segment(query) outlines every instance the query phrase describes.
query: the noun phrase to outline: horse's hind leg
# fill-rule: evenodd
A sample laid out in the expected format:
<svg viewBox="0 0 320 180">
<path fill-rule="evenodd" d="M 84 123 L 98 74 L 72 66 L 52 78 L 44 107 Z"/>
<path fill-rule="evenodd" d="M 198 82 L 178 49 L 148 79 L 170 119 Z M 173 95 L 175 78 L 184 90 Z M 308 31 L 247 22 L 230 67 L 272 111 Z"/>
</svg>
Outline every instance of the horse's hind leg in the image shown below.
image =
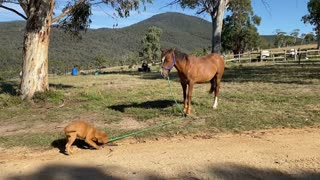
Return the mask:
<svg viewBox="0 0 320 180">
<path fill-rule="evenodd" d="M 217 78 L 216 74 L 210 81 L 211 85 L 211 87 L 209 91 L 210 95 L 211 94 L 215 91 L 216 87 L 216 76 Z"/>
<path fill-rule="evenodd" d="M 211 93 L 214 92 L 214 101 L 213 108 L 216 109 L 218 105 L 218 97 L 220 85 L 221 79 L 217 73 L 211 81 L 210 80 L 211 84 L 211 87 L 209 92 Z"/>
<path fill-rule="evenodd" d="M 213 108 L 216 109 L 218 105 L 218 96 L 220 87 L 221 79 L 222 77 L 220 76 L 223 76 L 218 74 L 217 77 L 216 81 L 216 85 L 214 99 L 214 103 Z"/>
</svg>

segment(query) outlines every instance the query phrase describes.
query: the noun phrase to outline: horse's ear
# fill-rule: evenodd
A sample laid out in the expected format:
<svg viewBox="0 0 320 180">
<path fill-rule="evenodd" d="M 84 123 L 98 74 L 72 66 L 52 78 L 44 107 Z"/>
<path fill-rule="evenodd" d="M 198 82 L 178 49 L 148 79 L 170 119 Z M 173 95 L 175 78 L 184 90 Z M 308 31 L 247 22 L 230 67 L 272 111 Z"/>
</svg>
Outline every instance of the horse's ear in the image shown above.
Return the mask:
<svg viewBox="0 0 320 180">
<path fill-rule="evenodd" d="M 177 48 L 172 48 L 172 51 L 175 51 L 176 49 Z"/>
<path fill-rule="evenodd" d="M 160 49 L 162 53 L 166 51 L 166 49 L 162 48 L 160 48 Z"/>
</svg>

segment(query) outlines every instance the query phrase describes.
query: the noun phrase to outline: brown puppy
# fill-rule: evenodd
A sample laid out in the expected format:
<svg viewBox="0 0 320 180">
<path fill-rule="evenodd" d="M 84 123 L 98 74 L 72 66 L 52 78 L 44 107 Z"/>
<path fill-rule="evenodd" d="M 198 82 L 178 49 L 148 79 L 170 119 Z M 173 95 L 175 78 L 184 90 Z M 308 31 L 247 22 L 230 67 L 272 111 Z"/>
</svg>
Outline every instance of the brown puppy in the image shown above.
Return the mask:
<svg viewBox="0 0 320 180">
<path fill-rule="evenodd" d="M 80 138 L 85 140 L 86 143 L 90 145 L 96 149 L 100 149 L 100 148 L 94 141 L 99 142 L 97 143 L 105 144 L 108 142 L 108 138 L 106 134 L 106 133 L 103 132 L 96 129 L 96 128 L 85 122 L 80 120 L 77 120 L 72 122 L 64 128 L 64 131 L 67 138 L 67 143 L 65 147 L 66 153 L 68 155 L 72 153 L 71 146 L 76 139 L 76 138 Z"/>
</svg>

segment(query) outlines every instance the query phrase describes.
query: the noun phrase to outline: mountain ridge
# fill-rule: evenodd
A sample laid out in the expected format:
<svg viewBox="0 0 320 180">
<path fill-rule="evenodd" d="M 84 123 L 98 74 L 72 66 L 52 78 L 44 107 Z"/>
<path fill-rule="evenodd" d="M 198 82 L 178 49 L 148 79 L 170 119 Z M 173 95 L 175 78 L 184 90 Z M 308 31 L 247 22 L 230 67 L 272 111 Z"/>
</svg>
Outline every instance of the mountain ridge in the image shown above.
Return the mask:
<svg viewBox="0 0 320 180">
<path fill-rule="evenodd" d="M 152 26 L 157 26 L 163 30 L 160 43 L 163 48 L 170 48 L 174 47 L 184 52 L 189 53 L 196 50 L 207 48 L 211 46 L 211 37 L 212 27 L 211 23 L 198 17 L 175 12 L 169 12 L 156 15 L 132 25 L 121 28 L 108 28 L 88 29 L 86 33 L 82 33 L 82 41 L 72 40 L 68 34 L 66 34 L 61 30 L 53 27 L 50 35 L 49 58 L 49 71 L 51 72 L 57 69 L 69 69 L 75 65 L 86 68 L 92 67 L 97 56 L 101 56 L 105 57 L 107 61 L 106 65 L 109 66 L 127 64 L 131 63 L 127 61 L 132 56 L 137 56 L 141 48 L 141 40 L 147 32 L 148 28 Z M 14 21 L 12 22 L 4 22 L 0 23 L 0 70 L 17 70 L 17 64 L 22 64 L 22 56 L 23 38 L 25 22 L 21 21 Z"/>
</svg>

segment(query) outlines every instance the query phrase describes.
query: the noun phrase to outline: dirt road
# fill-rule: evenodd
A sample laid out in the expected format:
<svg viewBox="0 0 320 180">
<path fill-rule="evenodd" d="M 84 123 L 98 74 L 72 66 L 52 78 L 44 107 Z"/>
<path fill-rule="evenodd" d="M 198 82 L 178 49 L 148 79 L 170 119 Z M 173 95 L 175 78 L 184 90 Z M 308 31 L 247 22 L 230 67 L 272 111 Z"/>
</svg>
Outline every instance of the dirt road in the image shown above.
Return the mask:
<svg viewBox="0 0 320 180">
<path fill-rule="evenodd" d="M 128 139 L 117 142 L 118 146 L 108 146 L 100 150 L 79 149 L 75 147 L 75 155 L 69 156 L 59 153 L 59 149 L 43 150 L 32 150 L 24 148 L 1 149 L 0 160 L 0 179 L 63 179 L 67 180 L 84 179 L 203 179 L 320 179 L 320 128 L 305 128 L 303 129 L 277 129 L 247 132 L 239 134 L 197 135 L 186 137 L 178 136 L 170 139 L 146 140 L 146 142 L 138 143 L 133 139 Z"/>
</svg>

